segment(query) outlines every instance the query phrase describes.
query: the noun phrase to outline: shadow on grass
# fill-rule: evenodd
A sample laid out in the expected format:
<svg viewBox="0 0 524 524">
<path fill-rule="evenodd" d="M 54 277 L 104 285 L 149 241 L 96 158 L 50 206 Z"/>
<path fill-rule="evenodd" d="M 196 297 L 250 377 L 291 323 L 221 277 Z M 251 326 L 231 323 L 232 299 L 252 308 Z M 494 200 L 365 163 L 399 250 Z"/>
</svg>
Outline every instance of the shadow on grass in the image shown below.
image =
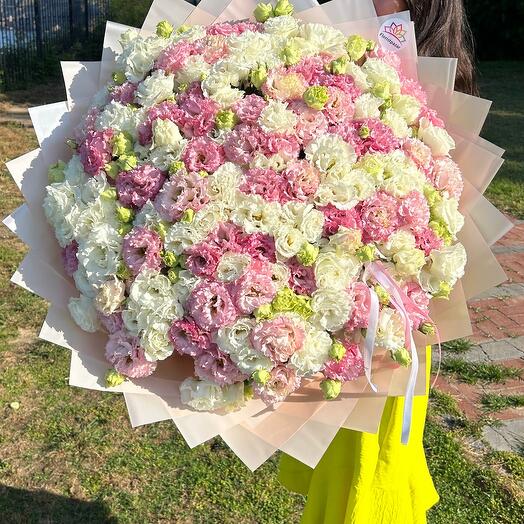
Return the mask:
<svg viewBox="0 0 524 524">
<path fill-rule="evenodd" d="M 32 491 L 10 487 L 0 484 L 0 521 L 4 524 L 27 524 L 31 523 L 76 524 L 92 523 L 103 524 L 117 524 L 118 520 L 110 515 L 109 508 L 101 502 L 89 502 L 50 493 L 42 490 Z"/>
</svg>

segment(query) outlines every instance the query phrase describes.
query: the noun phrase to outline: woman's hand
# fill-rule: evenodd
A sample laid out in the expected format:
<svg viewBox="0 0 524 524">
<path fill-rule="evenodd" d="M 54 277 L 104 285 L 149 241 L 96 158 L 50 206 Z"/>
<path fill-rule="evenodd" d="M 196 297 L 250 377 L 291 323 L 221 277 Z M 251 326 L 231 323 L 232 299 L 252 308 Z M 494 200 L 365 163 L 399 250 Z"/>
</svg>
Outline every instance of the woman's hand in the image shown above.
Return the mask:
<svg viewBox="0 0 524 524">
<path fill-rule="evenodd" d="M 405 0 L 374 0 L 375 7 L 378 15 L 379 16 L 385 15 L 408 10 L 407 4 Z"/>
</svg>

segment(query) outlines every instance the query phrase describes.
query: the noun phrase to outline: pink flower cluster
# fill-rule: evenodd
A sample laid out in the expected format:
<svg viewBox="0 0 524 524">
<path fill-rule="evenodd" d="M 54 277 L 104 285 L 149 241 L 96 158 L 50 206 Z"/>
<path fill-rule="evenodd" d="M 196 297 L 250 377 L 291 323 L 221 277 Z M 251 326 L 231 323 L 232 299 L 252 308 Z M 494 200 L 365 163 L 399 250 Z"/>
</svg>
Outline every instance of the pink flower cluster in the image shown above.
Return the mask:
<svg viewBox="0 0 524 524">
<path fill-rule="evenodd" d="M 101 131 L 92 130 L 88 132 L 85 138 L 79 146 L 78 151 L 82 164 L 86 173 L 92 176 L 98 175 L 112 159 L 112 140 L 114 133 L 112 129 Z"/>
</svg>

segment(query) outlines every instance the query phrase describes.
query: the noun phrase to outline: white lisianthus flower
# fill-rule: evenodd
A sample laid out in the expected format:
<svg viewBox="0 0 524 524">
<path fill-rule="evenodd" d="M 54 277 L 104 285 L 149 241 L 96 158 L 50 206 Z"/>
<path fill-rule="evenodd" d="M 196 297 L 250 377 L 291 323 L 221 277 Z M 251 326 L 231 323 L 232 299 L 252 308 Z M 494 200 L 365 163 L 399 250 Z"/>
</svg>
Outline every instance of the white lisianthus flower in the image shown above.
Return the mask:
<svg viewBox="0 0 524 524">
<path fill-rule="evenodd" d="M 97 119 L 96 124 L 96 130 L 101 131 L 111 128 L 116 132 L 127 132 L 136 140 L 138 136 L 138 125 L 146 118 L 145 108 L 136 109 L 129 105 L 124 105 L 115 101 L 111 101 L 104 109 Z"/>
<path fill-rule="evenodd" d="M 117 60 L 117 65 L 123 69 L 128 80 L 135 83 L 140 82 L 149 71 L 153 68 L 154 62 L 165 46 L 165 40 L 154 36 L 147 38 L 143 38 L 139 36 L 130 39 L 125 37 L 125 46 L 123 51 Z"/>
<path fill-rule="evenodd" d="M 345 47 L 346 37 L 341 31 L 332 27 L 326 25 L 315 23 L 304 23 L 300 28 L 300 36 L 306 40 L 315 53 L 327 52 L 333 55 L 338 56 L 345 53 Z"/>
<path fill-rule="evenodd" d="M 354 207 L 358 202 L 358 201 L 354 188 L 348 185 L 336 177 L 327 177 L 325 181 L 320 184 L 314 196 L 315 203 L 320 206 L 324 206 L 331 204 L 339 209 L 348 210 Z"/>
<path fill-rule="evenodd" d="M 76 324 L 84 331 L 92 333 L 96 332 L 100 328 L 97 312 L 92 299 L 82 294 L 77 298 L 71 298 L 68 304 L 68 308 L 71 315 Z"/>
<path fill-rule="evenodd" d="M 292 134 L 297 123 L 297 117 L 293 111 L 287 109 L 287 104 L 277 100 L 271 100 L 262 111 L 259 118 L 259 123 L 263 130 L 269 133 L 286 134 Z"/>
<path fill-rule="evenodd" d="M 401 315 L 395 310 L 385 306 L 380 312 L 376 336 L 376 346 L 392 351 L 404 347 L 405 343 L 405 335 L 404 322 Z"/>
<path fill-rule="evenodd" d="M 75 283 L 76 288 L 80 291 L 80 293 L 90 298 L 94 299 L 99 291 L 92 285 L 87 276 L 85 268 L 79 264 L 78 268 L 73 274 L 73 279 Z"/>
<path fill-rule="evenodd" d="M 277 253 L 284 258 L 288 259 L 296 255 L 300 250 L 305 241 L 303 234 L 296 228 L 292 226 L 284 225 L 279 228 L 275 233 L 275 245 Z"/>
<path fill-rule="evenodd" d="M 458 201 L 454 198 L 447 198 L 443 197 L 436 205 L 432 207 L 432 213 L 436 218 L 441 220 L 447 227 L 450 233 L 455 237 L 457 233 L 461 230 L 464 225 L 464 216 L 460 213 Z"/>
<path fill-rule="evenodd" d="M 370 86 L 370 82 L 368 81 L 366 73 L 353 61 L 348 61 L 346 68 L 346 74 L 352 77 L 354 81 L 357 88 L 364 92 L 368 90 Z"/>
<path fill-rule="evenodd" d="M 339 136 L 334 134 L 325 134 L 316 138 L 308 144 L 305 151 L 307 159 L 313 163 L 321 171 L 325 173 L 332 171 L 336 171 L 347 168 L 356 162 L 357 157 L 353 148 Z"/>
<path fill-rule="evenodd" d="M 247 255 L 231 252 L 225 252 L 222 256 L 218 264 L 216 272 L 217 279 L 226 282 L 232 282 L 238 279 L 243 274 L 250 263 L 251 258 Z"/>
<path fill-rule="evenodd" d="M 396 94 L 400 93 L 400 86 L 401 84 L 399 76 L 396 70 L 391 66 L 387 64 L 382 60 L 378 58 L 368 58 L 362 66 L 361 69 L 367 76 L 368 81 L 373 84 L 384 82 L 388 83 L 392 94 Z"/>
<path fill-rule="evenodd" d="M 284 155 L 284 153 L 277 153 L 267 157 L 261 153 L 256 153 L 253 159 L 250 163 L 249 167 L 251 168 L 272 169 L 277 172 L 283 171 L 286 167 L 289 160 L 288 155 Z"/>
<path fill-rule="evenodd" d="M 383 100 L 375 96 L 370 93 L 364 93 L 355 99 L 355 112 L 354 116 L 356 119 L 371 118 L 380 118 L 380 112 L 379 107 L 383 104 Z"/>
<path fill-rule="evenodd" d="M 381 253 L 387 257 L 390 257 L 399 252 L 399 251 L 415 249 L 416 243 L 414 235 L 410 231 L 406 230 L 400 230 L 391 234 L 386 242 L 379 245 L 379 249 Z"/>
<path fill-rule="evenodd" d="M 381 117 L 381 121 L 386 125 L 392 129 L 394 135 L 398 138 L 404 139 L 410 137 L 412 133 L 411 129 L 408 125 L 406 121 L 396 110 L 390 108 L 385 111 Z"/>
<path fill-rule="evenodd" d="M 325 288 L 343 290 L 347 289 L 351 282 L 358 274 L 362 267 L 361 261 L 355 256 L 337 253 L 333 251 L 324 251 L 320 253 L 315 262 L 314 269 L 316 284 L 318 288 Z"/>
<path fill-rule="evenodd" d="M 177 282 L 173 285 L 173 292 L 183 306 L 185 304 L 190 294 L 200 281 L 200 279 L 187 270 L 181 270 L 178 274 L 178 278 Z"/>
<path fill-rule="evenodd" d="M 202 78 L 206 78 L 210 73 L 211 67 L 205 60 L 203 56 L 199 55 L 191 55 L 185 59 L 184 67 L 175 73 L 175 86 L 179 87 L 182 85 L 189 85 L 196 81 L 201 81 Z"/>
<path fill-rule="evenodd" d="M 292 201 L 282 205 L 282 221 L 287 225 L 295 227 L 300 231 L 307 242 L 316 243 L 322 235 L 324 223 L 324 217 L 323 213 L 315 209 L 312 204 L 305 204 L 301 202 Z"/>
<path fill-rule="evenodd" d="M 172 354 L 174 350 L 168 336 L 168 332 L 170 325 L 168 322 L 153 321 L 149 323 L 141 335 L 140 339 L 141 345 L 144 349 L 144 353 L 147 360 L 151 362 L 159 360 L 164 360 Z"/>
<path fill-rule="evenodd" d="M 280 207 L 278 203 L 272 202 L 266 202 L 260 195 L 250 195 L 239 193 L 237 195 L 237 203 L 231 214 L 231 220 L 236 224 L 240 226 L 249 234 L 259 231 L 266 233 L 271 233 L 276 226 L 277 228 L 280 214 Z"/>
<path fill-rule="evenodd" d="M 408 159 L 402 151 L 398 150 L 386 155 L 386 163 L 384 167 L 384 180 L 380 183 L 383 189 L 394 196 L 399 197 L 403 197 L 412 191 L 417 191 L 423 193 L 423 189 L 427 181 L 425 176 L 410 159 Z"/>
<path fill-rule="evenodd" d="M 266 33 L 278 38 L 287 39 L 296 36 L 299 30 L 299 24 L 296 18 L 292 16 L 286 15 L 287 16 L 271 17 L 264 24 L 264 29 Z"/>
<path fill-rule="evenodd" d="M 100 286 L 99 290 L 94 302 L 98 311 L 105 315 L 109 315 L 117 311 L 125 299 L 125 283 L 115 277 L 111 279 L 105 282 Z"/>
<path fill-rule="evenodd" d="M 274 284 L 277 291 L 285 287 L 289 286 L 290 275 L 290 271 L 288 267 L 282 263 L 278 262 L 271 265 L 272 279 Z"/>
<path fill-rule="evenodd" d="M 80 217 L 81 210 L 76 204 L 77 198 L 77 190 L 66 181 L 65 182 L 52 184 L 47 186 L 43 204 L 44 212 L 48 221 L 53 228 L 57 239 L 61 247 L 64 247 L 74 239 L 74 227 Z"/>
<path fill-rule="evenodd" d="M 462 244 L 458 243 L 452 246 L 448 246 L 444 247 L 439 250 L 433 250 L 429 257 L 430 261 L 429 265 L 422 270 L 420 280 L 423 289 L 433 294 L 439 291 L 441 283 L 444 282 L 453 287 L 458 279 L 463 276 L 467 260 L 466 250 Z"/>
<path fill-rule="evenodd" d="M 72 186 L 81 186 L 87 182 L 88 177 L 84 170 L 82 163 L 80 159 L 80 156 L 75 154 L 70 160 L 67 164 L 64 170 L 65 180 Z"/>
<path fill-rule="evenodd" d="M 206 205 L 195 214 L 193 221 L 191 224 L 191 231 L 195 239 L 194 244 L 201 240 L 195 240 L 197 239 L 203 239 L 217 227 L 220 223 L 228 220 L 228 210 L 219 202 L 213 202 Z"/>
<path fill-rule="evenodd" d="M 106 175 L 103 173 L 94 177 L 89 177 L 84 184 L 78 186 L 77 203 L 85 204 L 85 205 L 94 203 L 101 195 L 111 187 L 108 182 Z"/>
<path fill-rule="evenodd" d="M 302 349 L 296 352 L 291 356 L 290 361 L 291 366 L 294 367 L 299 376 L 305 376 L 312 375 L 319 372 L 322 368 L 325 362 L 329 360 L 329 352 L 333 341 L 326 331 L 319 330 L 310 325 L 306 327 L 306 335 Z"/>
<path fill-rule="evenodd" d="M 329 238 L 329 242 L 328 249 L 334 251 L 339 256 L 350 254 L 354 254 L 362 245 L 362 232 L 358 229 L 351 229 L 341 226 L 337 232 Z"/>
<path fill-rule="evenodd" d="M 455 142 L 448 132 L 443 128 L 435 126 L 425 117 L 420 119 L 418 134 L 418 138 L 430 148 L 434 156 L 447 156 L 451 150 L 455 148 Z"/>
<path fill-rule="evenodd" d="M 149 152 L 149 162 L 155 167 L 163 171 L 168 171 L 170 166 L 181 158 L 181 155 L 187 143 L 186 139 L 173 146 L 156 147 Z"/>
<path fill-rule="evenodd" d="M 188 378 L 181 383 L 180 388 L 180 392 L 181 402 L 186 405 L 197 411 L 211 411 L 219 409 L 234 410 L 240 408 L 244 403 L 244 384 L 241 382 L 237 384 L 221 387 L 211 382 L 192 378 Z"/>
<path fill-rule="evenodd" d="M 171 74 L 166 74 L 160 70 L 156 70 L 149 76 L 139 84 L 136 94 L 136 99 L 139 104 L 145 107 L 150 107 L 164 101 L 172 96 L 174 91 L 174 76 Z"/>
<path fill-rule="evenodd" d="M 154 147 L 165 147 L 174 150 L 179 148 L 177 147 L 180 143 L 185 141 L 177 125 L 169 119 L 164 119 L 158 118 L 153 123 L 153 141 Z"/>
<path fill-rule="evenodd" d="M 312 296 L 311 306 L 314 312 L 311 318 L 311 322 L 325 330 L 333 332 L 343 328 L 350 316 L 353 305 L 348 293 L 344 290 L 326 287 L 315 291 Z"/>
<path fill-rule="evenodd" d="M 233 208 L 236 202 L 237 190 L 242 174 L 242 169 L 238 166 L 230 162 L 226 162 L 219 167 L 214 173 L 207 178 L 207 190 L 211 200 L 220 202 L 225 206 L 229 208 Z"/>
<path fill-rule="evenodd" d="M 415 97 L 409 95 L 397 94 L 392 97 L 392 109 L 396 111 L 400 115 L 401 115 L 408 125 L 411 125 L 415 123 L 420 113 L 421 105 Z"/>
<path fill-rule="evenodd" d="M 407 249 L 399 251 L 392 256 L 397 273 L 402 277 L 406 278 L 409 277 L 418 277 L 419 274 L 426 261 L 424 251 L 417 249 Z"/>
<path fill-rule="evenodd" d="M 159 215 L 152 202 L 148 201 L 137 214 L 133 222 L 135 226 L 140 226 L 144 227 L 148 229 L 156 230 L 161 220 Z"/>
</svg>

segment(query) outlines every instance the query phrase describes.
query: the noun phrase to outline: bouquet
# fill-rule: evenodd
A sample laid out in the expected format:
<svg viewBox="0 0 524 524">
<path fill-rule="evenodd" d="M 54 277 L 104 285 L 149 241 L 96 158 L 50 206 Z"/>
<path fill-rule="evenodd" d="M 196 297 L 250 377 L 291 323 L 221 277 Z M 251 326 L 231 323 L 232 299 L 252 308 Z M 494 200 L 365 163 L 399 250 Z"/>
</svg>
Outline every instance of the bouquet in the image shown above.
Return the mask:
<svg viewBox="0 0 524 524">
<path fill-rule="evenodd" d="M 404 441 L 409 437 L 410 401 L 424 382 L 416 346 L 448 336 L 450 306 L 434 308 L 435 301 L 457 297 L 468 260 L 468 242 L 458 236 L 468 222 L 469 254 L 478 263 L 480 246 L 488 246 L 470 216 L 484 199 L 467 177 L 468 150 L 490 151 L 480 139 L 446 130 L 445 115 L 458 128 L 452 105 L 438 113 L 431 104 L 439 90 L 423 87 L 413 73 L 414 56 L 407 58 L 404 43 L 412 30 L 409 20 L 369 21 L 348 24 L 361 32 L 308 21 L 320 8 L 305 10 L 302 21 L 287 0 L 257 5 L 250 19 L 227 19 L 241 4 L 233 1 L 219 19 L 194 25 L 155 19 L 155 32 L 117 29 L 121 48 L 115 56 L 105 56 L 98 68 L 112 76 L 94 96 L 70 99 L 60 140 L 54 132 L 41 141 L 48 179 L 32 192 L 34 205 L 40 205 L 59 245 L 54 247 L 46 234 L 36 247 L 48 254 L 46 268 L 61 290 L 42 294 L 54 304 L 42 333 L 73 350 L 72 376 L 77 385 L 125 392 L 131 412 L 135 401 L 147 410 L 158 403 L 179 426 L 190 445 L 220 433 L 249 465 L 255 467 L 278 447 L 292 452 L 309 420 L 330 429 L 318 447 L 322 451 L 358 404 L 359 397 L 384 399 L 387 394 L 406 394 Z M 249 432 L 261 451 L 235 449 Z M 69 95 L 74 95 L 76 77 L 93 76 L 88 64 L 69 81 Z M 163 3 L 156 1 L 145 25 L 150 24 Z M 496 280 L 502 275 L 490 258 L 489 274 Z"/>
</svg>

